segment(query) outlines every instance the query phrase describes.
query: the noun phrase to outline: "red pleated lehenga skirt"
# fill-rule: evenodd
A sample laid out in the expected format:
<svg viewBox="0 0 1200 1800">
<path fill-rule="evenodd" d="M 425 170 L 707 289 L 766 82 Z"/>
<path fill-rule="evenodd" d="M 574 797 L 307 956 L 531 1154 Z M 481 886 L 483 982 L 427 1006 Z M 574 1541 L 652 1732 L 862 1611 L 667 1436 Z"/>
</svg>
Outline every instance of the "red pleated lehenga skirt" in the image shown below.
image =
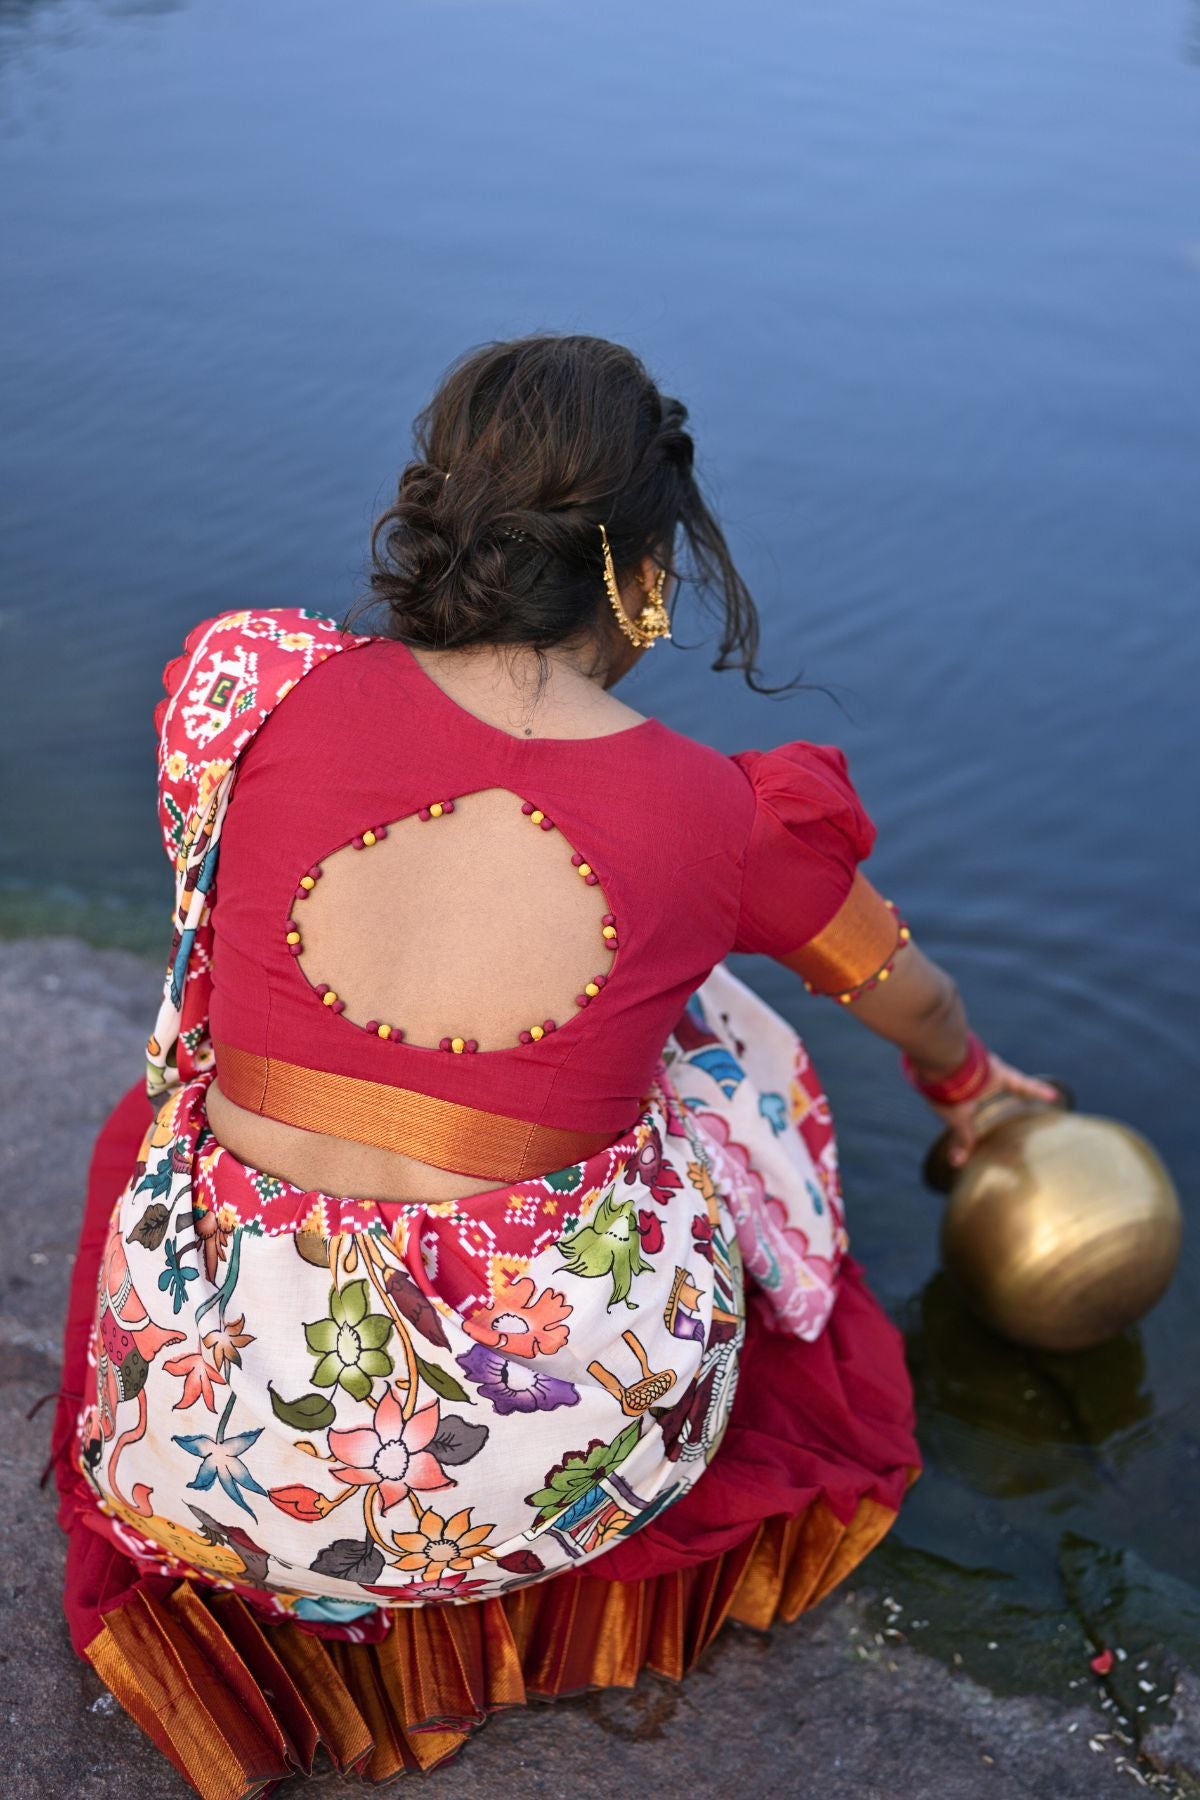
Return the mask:
<svg viewBox="0 0 1200 1800">
<path fill-rule="evenodd" d="M 682 1678 L 728 1619 L 763 1628 L 812 1608 L 884 1537 L 921 1466 L 901 1334 L 872 1296 L 857 1260 L 845 1257 L 836 1304 L 821 1335 L 811 1342 L 772 1330 L 762 1296 L 748 1293 L 749 1324 L 731 1422 L 709 1469 L 690 1493 L 578 1573 L 565 1572 L 498 1598 L 393 1612 L 379 1642 L 353 1642 L 322 1623 L 264 1620 L 238 1594 L 138 1569 L 98 1527 L 95 1498 L 72 1459 L 101 1255 L 112 1211 L 152 1116 L 141 1085 L 118 1103 L 96 1140 L 66 1329 L 64 1371 L 54 1437 L 61 1523 L 69 1538 L 65 1608 L 74 1647 L 204 1800 L 243 1800 L 312 1765 L 321 1746 L 336 1766 L 373 1782 L 432 1767 L 456 1751 L 493 1710 L 539 1699 L 633 1684 L 643 1668 Z"/>
</svg>

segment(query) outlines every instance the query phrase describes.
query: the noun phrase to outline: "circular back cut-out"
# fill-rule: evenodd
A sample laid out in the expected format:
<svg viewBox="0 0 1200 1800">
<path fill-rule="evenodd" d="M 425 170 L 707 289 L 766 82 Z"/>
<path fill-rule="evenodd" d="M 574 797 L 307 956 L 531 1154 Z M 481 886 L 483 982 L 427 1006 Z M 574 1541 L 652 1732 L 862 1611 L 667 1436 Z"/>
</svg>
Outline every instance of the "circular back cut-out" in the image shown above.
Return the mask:
<svg viewBox="0 0 1200 1800">
<path fill-rule="evenodd" d="M 345 1020 L 382 1037 L 458 1052 L 496 1050 L 539 1039 L 602 996 L 617 945 L 616 927 L 596 871 L 533 804 L 503 789 L 489 789 L 450 801 L 432 801 L 417 814 L 371 829 L 329 856 L 306 879 L 304 904 L 293 906 L 292 945 L 304 974 L 328 1006 Z"/>
</svg>

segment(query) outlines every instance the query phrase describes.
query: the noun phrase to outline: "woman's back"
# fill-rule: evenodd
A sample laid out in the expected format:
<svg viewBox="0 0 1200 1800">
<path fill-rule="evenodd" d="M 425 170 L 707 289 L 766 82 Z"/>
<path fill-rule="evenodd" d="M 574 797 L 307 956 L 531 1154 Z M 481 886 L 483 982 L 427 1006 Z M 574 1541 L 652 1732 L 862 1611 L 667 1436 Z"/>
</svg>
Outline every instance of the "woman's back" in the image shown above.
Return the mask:
<svg viewBox="0 0 1200 1800">
<path fill-rule="evenodd" d="M 242 757 L 224 830 L 214 957 L 213 1032 L 226 1113 L 215 1095 L 214 1128 L 233 1148 L 310 1185 L 397 1198 L 477 1192 L 499 1168 L 437 1177 L 455 1156 L 349 1143 L 341 1155 L 319 1134 L 232 1111 L 266 1063 L 326 1071 L 594 1140 L 592 1148 L 630 1124 L 684 1003 L 736 939 L 743 857 L 755 815 L 754 788 L 736 762 L 611 702 L 584 723 L 619 727 L 579 737 L 517 737 L 451 700 L 401 643 L 380 639 L 329 659 L 287 697 Z"/>
</svg>

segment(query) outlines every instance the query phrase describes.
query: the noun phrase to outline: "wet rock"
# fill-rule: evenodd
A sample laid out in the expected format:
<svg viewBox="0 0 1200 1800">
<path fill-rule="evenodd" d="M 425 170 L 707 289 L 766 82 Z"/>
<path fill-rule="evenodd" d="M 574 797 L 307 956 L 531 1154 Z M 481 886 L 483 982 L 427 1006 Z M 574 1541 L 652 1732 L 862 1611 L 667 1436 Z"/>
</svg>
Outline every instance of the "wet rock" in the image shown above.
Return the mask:
<svg viewBox="0 0 1200 1800">
<path fill-rule="evenodd" d="M 1159 1745 L 1169 1743 L 1180 1769 L 1200 1771 L 1200 1713 L 1195 1704 L 1200 1657 L 1200 1597 L 1192 1587 L 1155 1569 L 1132 1550 L 1096 1542 L 1074 1532 L 1065 1532 L 1060 1542 L 1059 1562 L 1067 1592 L 1097 1651 L 1112 1648 L 1113 1660 L 1103 1679 L 1115 1702 L 1119 1722 L 1144 1746 L 1153 1732 Z"/>
<path fill-rule="evenodd" d="M 1171 1696 L 1172 1717 L 1169 1722 L 1155 1723 L 1146 1730 L 1141 1739 L 1143 1753 L 1154 1768 L 1190 1778 L 1200 1790 L 1200 1679 L 1189 1670 L 1182 1670 L 1175 1676 Z"/>
</svg>

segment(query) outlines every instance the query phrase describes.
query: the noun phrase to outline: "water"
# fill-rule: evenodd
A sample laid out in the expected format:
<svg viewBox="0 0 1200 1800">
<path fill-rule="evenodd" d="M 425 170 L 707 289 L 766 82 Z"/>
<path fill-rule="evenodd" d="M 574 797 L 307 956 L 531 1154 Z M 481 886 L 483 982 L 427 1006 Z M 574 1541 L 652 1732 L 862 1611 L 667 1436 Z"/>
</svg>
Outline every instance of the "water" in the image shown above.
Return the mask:
<svg viewBox="0 0 1200 1800">
<path fill-rule="evenodd" d="M 8 930 L 68 925 L 101 939 L 164 947 L 168 881 L 154 831 L 152 709 L 161 667 L 199 616 L 242 604 L 342 607 L 359 591 L 367 533 L 406 455 L 408 423 L 447 361 L 470 343 L 546 326 L 625 339 L 692 408 L 705 471 L 765 620 L 768 669 L 832 687 L 769 703 L 709 671 L 704 650 L 658 649 L 630 683 L 630 701 L 727 750 L 800 736 L 842 742 L 880 833 L 871 871 L 959 980 L 980 1030 L 1014 1061 L 1068 1078 L 1085 1108 L 1130 1119 L 1163 1150 L 1189 1209 L 1200 1171 L 1194 1097 L 1200 1071 L 1197 786 L 1200 290 L 1200 29 L 1185 5 L 849 0 L 820 4 L 562 6 L 548 1 L 169 4 L 0 3 L 0 241 L 4 242 L 0 534 L 5 764 L 0 919 Z M 1124 1557 L 1137 1593 L 1200 1589 L 1199 1276 L 1191 1237 L 1174 1289 L 1140 1328 L 1085 1358 L 1027 1357 L 973 1328 L 936 1270 L 938 1206 L 916 1177 L 932 1120 L 896 1078 L 892 1053 L 772 967 L 743 969 L 808 1035 L 841 1121 L 854 1248 L 908 1337 L 928 1470 L 872 1564 L 931 1625 L 915 1629 L 995 1680 L 1061 1684 L 1083 1672 L 1084 1571 Z"/>
</svg>

